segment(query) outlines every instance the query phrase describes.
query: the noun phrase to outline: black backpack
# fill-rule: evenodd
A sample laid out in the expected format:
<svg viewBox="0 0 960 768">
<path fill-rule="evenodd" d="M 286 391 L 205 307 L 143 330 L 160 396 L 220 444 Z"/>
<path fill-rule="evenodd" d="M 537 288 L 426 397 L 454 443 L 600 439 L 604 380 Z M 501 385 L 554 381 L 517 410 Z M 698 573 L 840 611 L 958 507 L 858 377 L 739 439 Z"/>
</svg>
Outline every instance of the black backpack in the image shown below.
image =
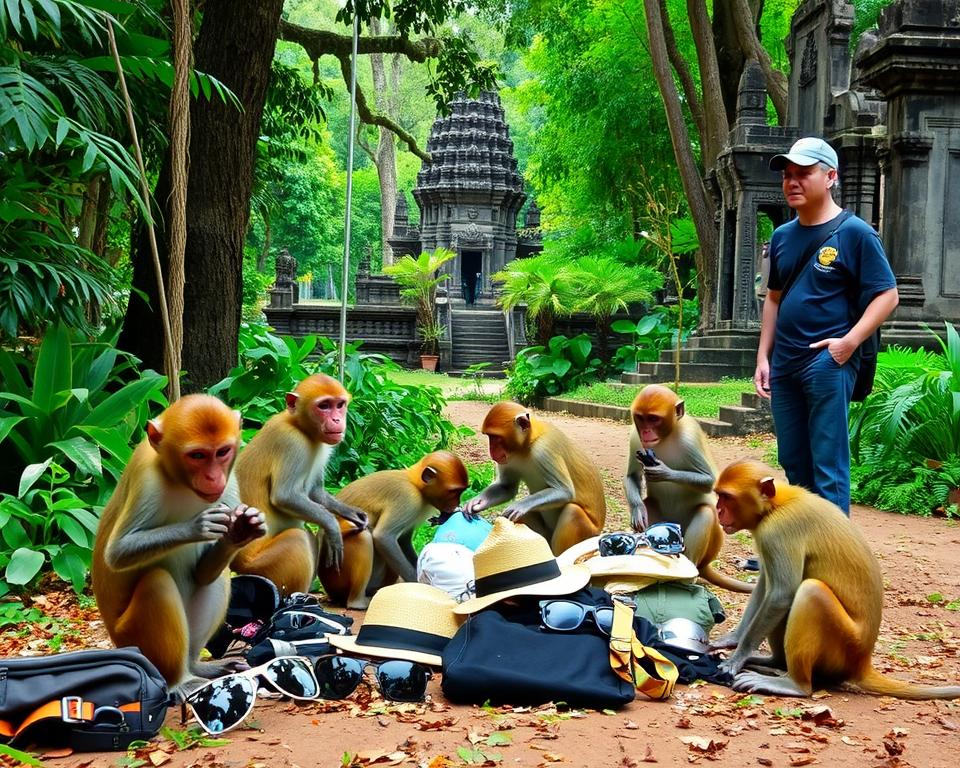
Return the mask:
<svg viewBox="0 0 960 768">
<path fill-rule="evenodd" d="M 122 751 L 133 741 L 150 739 L 158 732 L 164 720 L 169 700 L 166 682 L 152 663 L 135 647 L 108 650 L 86 650 L 46 656 L 0 659 L 0 742 L 21 748 L 35 744 L 47 747 L 68 747 L 78 751 Z"/>
</svg>

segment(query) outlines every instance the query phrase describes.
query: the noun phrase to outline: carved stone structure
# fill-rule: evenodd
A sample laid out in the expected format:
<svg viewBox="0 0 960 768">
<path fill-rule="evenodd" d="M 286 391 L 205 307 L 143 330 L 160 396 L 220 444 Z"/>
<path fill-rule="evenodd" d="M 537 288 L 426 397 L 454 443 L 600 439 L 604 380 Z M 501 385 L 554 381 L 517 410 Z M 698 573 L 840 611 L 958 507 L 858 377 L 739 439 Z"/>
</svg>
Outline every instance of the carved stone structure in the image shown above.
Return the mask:
<svg viewBox="0 0 960 768">
<path fill-rule="evenodd" d="M 960 319 L 960 189 L 960 91 L 957 87 L 957 76 L 960 71 L 960 0 L 899 0 L 881 13 L 878 38 L 859 58 L 863 81 L 882 92 L 887 102 L 886 131 L 881 157 L 884 179 L 883 240 L 899 285 L 900 305 L 884 336 L 884 341 L 914 345 L 930 343 L 930 335 L 920 325 L 925 322 L 942 331 L 942 319 Z"/>
<path fill-rule="evenodd" d="M 450 299 L 459 300 L 474 293 L 478 303 L 491 303 L 494 297 L 490 276 L 518 255 L 524 256 L 541 250 L 539 238 L 539 209 L 532 207 L 518 248 L 517 216 L 526 198 L 499 96 L 494 92 L 482 92 L 478 100 L 459 96 L 450 103 L 451 115 L 435 120 L 427 145 L 434 162 L 422 166 L 413 195 L 421 211 L 420 227 L 410 227 L 406 196 L 398 193 L 394 230 L 389 241 L 396 254 L 413 254 L 442 247 L 455 251 L 457 257 L 443 267 L 453 278 L 448 284 Z"/>
<path fill-rule="evenodd" d="M 282 248 L 276 258 L 275 265 L 275 283 L 270 292 L 270 308 L 289 308 L 299 301 L 299 292 L 297 282 L 297 261 L 286 248 Z"/>
<path fill-rule="evenodd" d="M 798 137 L 797 129 L 766 125 L 766 81 L 758 63 L 751 60 L 741 78 L 738 96 L 737 118 L 730 133 L 729 145 L 717 158 L 716 181 L 719 186 L 721 199 L 718 291 L 714 329 L 718 331 L 740 330 L 759 327 L 759 313 L 754 288 L 755 275 L 760 271 L 761 242 L 757 242 L 758 214 L 765 213 L 775 226 L 786 221 L 787 210 L 782 193 L 779 176 L 768 169 L 769 158 Z"/>
</svg>

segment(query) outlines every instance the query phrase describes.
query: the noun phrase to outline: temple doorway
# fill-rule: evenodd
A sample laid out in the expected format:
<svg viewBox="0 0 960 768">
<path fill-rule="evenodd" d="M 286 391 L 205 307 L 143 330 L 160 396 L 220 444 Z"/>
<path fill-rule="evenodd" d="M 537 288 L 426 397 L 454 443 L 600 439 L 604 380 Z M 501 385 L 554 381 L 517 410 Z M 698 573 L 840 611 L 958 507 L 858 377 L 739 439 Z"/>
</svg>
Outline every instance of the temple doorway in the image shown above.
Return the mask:
<svg viewBox="0 0 960 768">
<path fill-rule="evenodd" d="M 460 256 L 461 292 L 465 302 L 469 306 L 475 304 L 482 290 L 483 277 L 482 272 L 482 251 L 474 250 L 462 250 Z"/>
</svg>

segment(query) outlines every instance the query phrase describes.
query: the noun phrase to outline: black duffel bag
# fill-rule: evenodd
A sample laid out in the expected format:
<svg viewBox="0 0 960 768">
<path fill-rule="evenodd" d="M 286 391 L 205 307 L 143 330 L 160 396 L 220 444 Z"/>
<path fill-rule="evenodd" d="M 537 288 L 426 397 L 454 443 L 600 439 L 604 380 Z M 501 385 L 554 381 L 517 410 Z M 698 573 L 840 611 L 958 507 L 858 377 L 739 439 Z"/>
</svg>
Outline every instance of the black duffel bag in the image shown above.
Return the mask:
<svg viewBox="0 0 960 768">
<path fill-rule="evenodd" d="M 441 685 L 444 694 L 452 703 L 484 703 L 535 706 L 550 702 L 564 703 L 569 706 L 597 709 L 616 709 L 635 699 L 635 686 L 621 678 L 611 668 L 608 637 L 592 632 L 551 632 L 534 625 L 510 620 L 495 609 L 486 609 L 469 617 L 446 646 L 442 654 L 443 674 Z"/>
<path fill-rule="evenodd" d="M 129 647 L 109 650 L 86 650 L 46 656 L 0 659 L 0 742 L 23 748 L 34 744 L 46 747 L 68 747 L 78 751 L 124 751 L 132 741 L 150 739 L 158 732 L 164 720 L 169 698 L 165 680 L 154 666 L 138 649 Z"/>
</svg>

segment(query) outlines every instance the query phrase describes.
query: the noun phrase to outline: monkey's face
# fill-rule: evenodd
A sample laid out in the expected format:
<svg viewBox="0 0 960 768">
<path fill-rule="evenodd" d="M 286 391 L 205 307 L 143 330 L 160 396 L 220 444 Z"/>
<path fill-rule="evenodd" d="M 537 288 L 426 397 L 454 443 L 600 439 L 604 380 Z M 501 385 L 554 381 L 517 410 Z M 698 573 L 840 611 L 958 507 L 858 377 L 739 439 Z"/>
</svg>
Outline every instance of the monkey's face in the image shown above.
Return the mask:
<svg viewBox="0 0 960 768">
<path fill-rule="evenodd" d="M 232 441 L 215 447 L 203 446 L 194 447 L 184 452 L 181 459 L 187 483 L 200 498 L 207 502 L 216 502 L 223 494 L 236 453 L 236 443 Z"/>
<path fill-rule="evenodd" d="M 634 414 L 634 423 L 644 447 L 649 448 L 655 447 L 660 442 L 665 426 L 662 416 L 640 412 Z"/>
<path fill-rule="evenodd" d="M 501 465 L 506 464 L 509 460 L 509 452 L 506 440 L 501 436 L 493 434 L 488 434 L 489 444 L 489 453 L 492 460 Z"/>
<path fill-rule="evenodd" d="M 313 401 L 311 405 L 311 417 L 316 425 L 321 442 L 330 445 L 335 445 L 342 441 L 346 430 L 348 401 L 346 397 L 321 397 Z"/>
</svg>

